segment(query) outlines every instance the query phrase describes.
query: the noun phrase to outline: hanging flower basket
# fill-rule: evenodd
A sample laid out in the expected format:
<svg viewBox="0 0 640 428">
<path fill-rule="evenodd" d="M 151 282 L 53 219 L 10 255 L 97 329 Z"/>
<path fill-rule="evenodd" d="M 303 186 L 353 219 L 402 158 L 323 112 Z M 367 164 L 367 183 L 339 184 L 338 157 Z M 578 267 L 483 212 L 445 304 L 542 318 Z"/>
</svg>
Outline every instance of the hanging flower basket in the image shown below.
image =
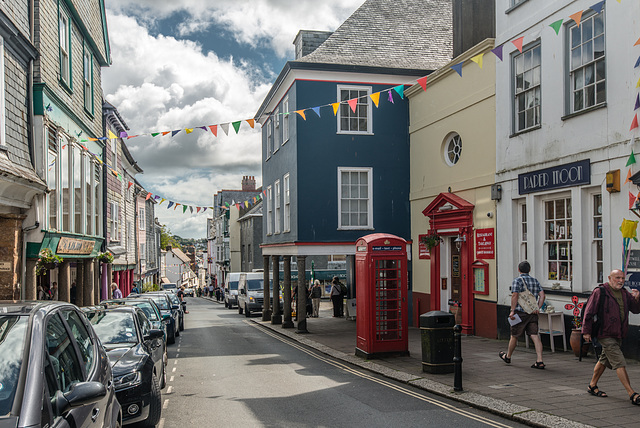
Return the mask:
<svg viewBox="0 0 640 428">
<path fill-rule="evenodd" d="M 421 240 L 421 242 L 426 246 L 429 251 L 433 248 L 440 244 L 442 240 L 440 236 L 435 233 L 424 236 Z"/>
<path fill-rule="evenodd" d="M 114 256 L 109 252 L 102 252 L 97 255 L 97 258 L 100 262 L 105 263 L 113 263 L 114 259 Z"/>
<path fill-rule="evenodd" d="M 38 254 L 39 258 L 36 264 L 36 275 L 43 275 L 49 270 L 54 269 L 63 261 L 62 257 L 56 255 L 48 248 L 46 248 L 41 250 Z"/>
</svg>

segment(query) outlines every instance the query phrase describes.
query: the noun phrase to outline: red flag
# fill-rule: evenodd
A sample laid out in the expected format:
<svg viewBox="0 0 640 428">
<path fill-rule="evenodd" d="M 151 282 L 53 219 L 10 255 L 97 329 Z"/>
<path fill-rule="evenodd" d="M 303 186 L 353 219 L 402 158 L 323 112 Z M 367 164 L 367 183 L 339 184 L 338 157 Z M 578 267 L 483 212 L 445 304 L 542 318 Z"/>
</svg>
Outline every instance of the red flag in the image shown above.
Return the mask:
<svg viewBox="0 0 640 428">
<path fill-rule="evenodd" d="M 199 213 L 201 209 L 201 207 L 197 207 L 197 213 Z"/>
<path fill-rule="evenodd" d="M 636 115 L 635 115 L 631 125 L 630 130 L 632 130 L 636 128 L 638 128 L 638 117 L 636 112 Z"/>
<path fill-rule="evenodd" d="M 348 103 L 352 111 L 355 113 L 358 101 L 357 97 L 356 99 L 352 99 L 348 100 Z"/>
<path fill-rule="evenodd" d="M 133 182 L 130 182 L 129 180 L 128 185 L 128 190 L 133 184 Z"/>
<path fill-rule="evenodd" d="M 512 41 L 512 42 L 521 53 L 522 53 L 522 49 L 524 36 L 523 36 L 519 38 Z"/>
<path fill-rule="evenodd" d="M 209 127 L 209 128 L 214 135 L 215 136 L 217 137 L 217 125 L 212 125 L 210 126 Z"/>
<path fill-rule="evenodd" d="M 146 197 L 145 200 L 147 200 L 153 195 L 149 192 Z"/>
<path fill-rule="evenodd" d="M 630 192 L 629 193 L 629 210 L 633 209 L 633 207 L 637 198 L 637 197 Z"/>
<path fill-rule="evenodd" d="M 426 92 L 427 75 L 423 77 L 417 80 L 417 81 Z"/>
</svg>

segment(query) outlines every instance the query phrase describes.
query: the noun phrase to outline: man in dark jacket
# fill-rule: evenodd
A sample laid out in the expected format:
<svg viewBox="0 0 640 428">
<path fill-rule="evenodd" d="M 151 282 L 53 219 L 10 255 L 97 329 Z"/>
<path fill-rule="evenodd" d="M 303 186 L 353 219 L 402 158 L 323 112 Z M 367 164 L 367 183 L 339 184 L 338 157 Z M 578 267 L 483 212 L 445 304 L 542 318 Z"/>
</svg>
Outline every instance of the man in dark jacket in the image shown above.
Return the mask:
<svg viewBox="0 0 640 428">
<path fill-rule="evenodd" d="M 619 270 L 613 270 L 608 277 L 609 281 L 594 290 L 585 311 L 582 331 L 585 341 L 591 341 L 591 336 L 596 335 L 603 349 L 599 359 L 595 366 L 592 378 L 588 388 L 589 393 L 598 397 L 607 397 L 607 394 L 599 390 L 597 383 L 606 368 L 615 370 L 618 377 L 629 395 L 632 404 L 640 406 L 640 395 L 632 389 L 626 369 L 626 362 L 621 350 L 622 340 L 626 335 L 628 330 L 628 318 L 629 312 L 640 313 L 640 293 L 635 289 L 628 292 L 624 287 L 625 277 L 623 272 Z M 598 315 L 600 326 L 600 331 L 593 331 L 594 315 Z M 598 314 L 600 299 L 605 299 L 602 305 L 602 312 Z"/>
</svg>

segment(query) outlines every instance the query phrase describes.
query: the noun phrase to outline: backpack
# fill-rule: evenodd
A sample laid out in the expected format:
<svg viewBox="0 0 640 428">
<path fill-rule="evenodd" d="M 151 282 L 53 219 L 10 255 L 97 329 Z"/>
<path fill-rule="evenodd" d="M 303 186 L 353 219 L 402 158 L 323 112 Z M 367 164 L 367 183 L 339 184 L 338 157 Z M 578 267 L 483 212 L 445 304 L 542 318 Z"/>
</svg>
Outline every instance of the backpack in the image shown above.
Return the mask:
<svg viewBox="0 0 640 428">
<path fill-rule="evenodd" d="M 338 284 L 337 284 L 340 290 L 341 294 L 342 295 L 346 295 L 348 290 L 347 289 L 346 285 L 341 283 L 342 282 L 338 282 Z"/>
<path fill-rule="evenodd" d="M 597 338 L 600 332 L 603 323 L 604 315 L 603 309 L 604 307 L 604 302 L 607 296 L 604 285 L 600 284 L 597 288 L 599 288 L 601 296 L 600 300 L 598 304 L 597 313 L 594 315 L 591 336 Z M 584 325 L 584 319 L 586 308 L 589 302 L 593 296 L 593 291 L 587 300 L 583 305 L 581 309 L 580 317 L 581 325 Z"/>
</svg>

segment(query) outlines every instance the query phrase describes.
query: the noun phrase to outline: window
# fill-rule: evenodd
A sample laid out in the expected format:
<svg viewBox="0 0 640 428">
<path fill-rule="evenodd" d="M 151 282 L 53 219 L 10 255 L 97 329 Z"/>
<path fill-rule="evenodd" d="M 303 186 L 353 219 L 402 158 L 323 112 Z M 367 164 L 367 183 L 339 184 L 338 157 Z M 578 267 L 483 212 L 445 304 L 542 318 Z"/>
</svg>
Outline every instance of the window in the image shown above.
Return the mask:
<svg viewBox="0 0 640 428">
<path fill-rule="evenodd" d="M 59 180 L 58 176 L 59 172 L 58 151 L 57 139 L 55 132 L 52 128 L 47 127 L 46 129 L 48 140 L 47 175 L 47 185 L 49 189 L 48 197 L 48 212 L 49 216 L 48 229 L 53 230 L 58 230 L 59 227 L 57 223 L 58 217 L 59 202 L 58 201 L 60 195 L 58 191 L 58 184 Z"/>
<path fill-rule="evenodd" d="M 544 201 L 545 207 L 545 242 L 548 267 L 548 279 L 552 281 L 572 281 L 572 218 L 571 199 L 568 198 Z"/>
<path fill-rule="evenodd" d="M 283 232 L 289 232 L 291 228 L 291 215 L 290 192 L 290 177 L 288 173 L 284 175 L 283 180 L 284 204 L 284 223 Z"/>
<path fill-rule="evenodd" d="M 525 50 L 520 54 L 513 57 L 514 83 L 514 132 L 521 132 L 540 125 L 541 85 L 541 69 L 540 64 L 541 48 L 539 44 Z"/>
<path fill-rule="evenodd" d="M 85 110 L 89 113 L 93 115 L 94 111 L 93 98 L 93 57 L 87 46 L 85 44 L 84 48 L 83 63 L 83 74 L 84 106 Z"/>
<path fill-rule="evenodd" d="M 518 205 L 519 223 L 519 234 L 520 260 L 528 260 L 527 235 L 527 208 L 526 203 L 522 203 Z"/>
<path fill-rule="evenodd" d="M 338 102 L 340 102 L 338 118 L 338 133 L 357 133 L 372 134 L 371 111 L 371 102 L 369 96 L 371 93 L 371 87 L 357 87 L 338 86 Z M 357 99 L 355 111 L 351 108 L 347 101 Z"/>
<path fill-rule="evenodd" d="M 267 159 L 270 158 L 273 153 L 273 144 L 272 127 L 271 120 L 267 120 L 266 124 L 267 140 Z"/>
<path fill-rule="evenodd" d="M 283 116 L 282 120 L 283 124 L 282 135 L 283 135 L 282 142 L 283 146 L 289 139 L 289 101 L 288 96 L 284 98 L 282 110 L 283 112 Z"/>
<path fill-rule="evenodd" d="M 73 180 L 72 207 L 73 205 L 73 230 L 75 233 L 82 234 L 84 233 L 82 220 L 83 204 L 83 200 L 82 196 L 83 188 L 82 184 L 83 182 L 83 171 L 82 160 L 83 156 L 81 148 L 74 144 L 72 144 L 73 166 L 72 176 Z"/>
<path fill-rule="evenodd" d="M 142 260 L 146 260 L 146 245 L 143 243 L 141 243 L 140 246 L 140 250 L 139 259 Z"/>
<path fill-rule="evenodd" d="M 119 212 L 119 206 L 118 202 L 110 202 L 110 212 L 111 220 L 110 237 L 110 241 L 115 242 L 120 242 L 119 229 L 120 225 Z"/>
<path fill-rule="evenodd" d="M 280 143 L 281 130 L 280 129 L 280 109 L 276 107 L 275 111 L 274 120 L 274 150 L 273 148 L 274 153 L 278 150 L 281 144 Z"/>
<path fill-rule="evenodd" d="M 339 194 L 338 203 L 338 210 L 339 216 L 338 221 L 339 229 L 373 229 L 373 217 L 372 210 L 373 206 L 372 195 L 372 168 L 344 168 L 338 167 L 338 190 Z"/>
<path fill-rule="evenodd" d="M 70 157 L 70 146 L 66 140 L 61 136 L 59 139 L 60 154 L 58 159 L 60 163 L 61 175 L 61 186 L 58 186 L 62 194 L 62 230 L 66 232 L 71 232 L 70 225 L 70 181 L 69 172 L 71 168 L 69 167 Z"/>
<path fill-rule="evenodd" d="M 128 249 L 133 249 L 134 242 L 133 227 L 132 223 L 133 222 L 129 221 L 127 223 L 127 227 L 126 232 L 127 230 L 126 240 Z"/>
<path fill-rule="evenodd" d="M 94 180 L 93 178 L 94 209 L 94 235 L 99 236 L 103 236 L 103 232 L 105 233 L 107 232 L 102 230 L 102 215 L 103 211 L 102 204 L 101 171 L 101 165 L 93 161 Z"/>
<path fill-rule="evenodd" d="M 50 370 L 49 374 L 52 379 L 47 379 L 49 386 L 49 393 L 52 397 L 56 391 L 68 392 L 75 383 L 84 381 L 84 377 L 81 364 L 79 361 L 71 339 L 68 334 L 62 321 L 57 314 L 48 319 L 46 330 L 46 343 L 48 355 L 47 359 L 50 363 Z"/>
<path fill-rule="evenodd" d="M 251 244 L 247 244 L 247 259 L 248 263 L 252 263 L 252 259 Z"/>
<path fill-rule="evenodd" d="M 267 230 L 266 234 L 270 236 L 273 232 L 273 207 L 272 188 L 270 185 L 267 189 Z"/>
<path fill-rule="evenodd" d="M 1 35 L 0 38 L 0 147 L 6 146 L 6 140 L 5 119 L 6 121 L 5 113 L 6 109 L 5 96 L 5 87 L 4 78 L 5 74 L 4 57 L 4 41 Z"/>
<path fill-rule="evenodd" d="M 274 184 L 274 204 L 275 206 L 274 231 L 276 234 L 280 233 L 280 220 L 281 216 L 280 193 L 280 181 L 276 180 Z"/>
<path fill-rule="evenodd" d="M 93 167 L 93 163 L 89 157 L 90 156 L 83 156 L 83 164 L 84 178 L 83 193 L 85 201 L 84 217 L 85 223 L 85 235 L 93 235 L 93 226 L 92 215 L 94 210 L 93 205 L 92 178 L 94 176 Z"/>
<path fill-rule="evenodd" d="M 117 146 L 118 140 L 114 138 L 109 140 L 110 141 L 110 145 L 111 165 L 113 169 L 117 169 Z"/>
<path fill-rule="evenodd" d="M 139 229 L 141 230 L 145 230 L 145 209 L 143 208 L 139 208 Z"/>
<path fill-rule="evenodd" d="M 95 359 L 95 351 L 91 337 L 88 332 L 86 327 L 76 312 L 72 310 L 63 310 L 62 315 L 69 326 L 72 335 L 75 339 L 78 345 L 85 367 L 86 373 L 90 373 Z"/>
<path fill-rule="evenodd" d="M 593 197 L 593 210 L 592 214 L 593 236 L 592 252 L 593 256 L 595 272 L 594 272 L 596 280 L 598 284 L 604 283 L 603 260 L 603 238 L 602 215 L 602 194 L 595 194 Z"/>
<path fill-rule="evenodd" d="M 69 18 L 63 11 L 60 11 L 59 18 L 59 46 L 60 68 L 60 80 L 66 84 L 71 89 L 71 30 Z"/>
<path fill-rule="evenodd" d="M 605 33 L 604 10 L 600 13 L 581 19 L 580 27 L 574 24 L 568 26 L 570 55 L 569 62 L 570 98 L 571 114 L 606 102 L 605 69 Z"/>
<path fill-rule="evenodd" d="M 461 138 L 458 134 L 454 133 L 449 136 L 445 142 L 444 147 L 444 158 L 447 165 L 452 166 L 456 164 L 459 160 L 461 155 L 462 149 L 462 142 Z"/>
</svg>

